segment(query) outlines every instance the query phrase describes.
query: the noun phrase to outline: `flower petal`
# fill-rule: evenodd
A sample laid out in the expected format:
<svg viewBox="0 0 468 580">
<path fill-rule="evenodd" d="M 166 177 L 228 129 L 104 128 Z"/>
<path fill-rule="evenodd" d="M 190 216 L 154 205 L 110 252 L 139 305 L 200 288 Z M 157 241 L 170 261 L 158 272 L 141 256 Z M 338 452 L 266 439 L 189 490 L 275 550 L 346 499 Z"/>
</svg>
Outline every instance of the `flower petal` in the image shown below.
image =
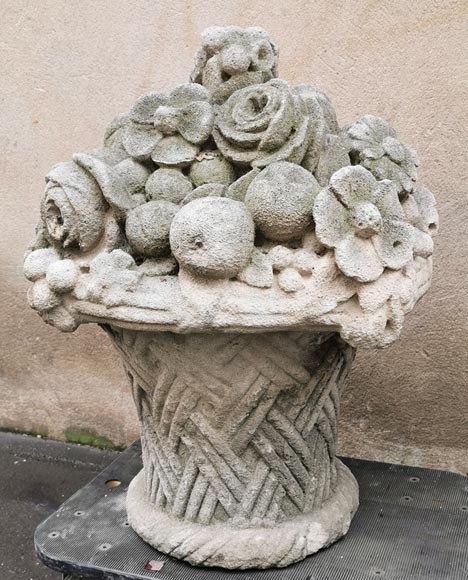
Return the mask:
<svg viewBox="0 0 468 580">
<path fill-rule="evenodd" d="M 371 239 L 364 239 L 354 235 L 350 234 L 338 244 L 335 250 L 335 259 L 340 270 L 347 276 L 356 279 L 361 282 L 368 282 L 376 280 L 382 273 L 384 269 L 382 262 L 375 250 Z"/>
<path fill-rule="evenodd" d="M 406 146 L 405 145 L 406 157 L 406 163 L 410 164 L 414 166 L 414 168 L 419 167 L 420 163 L 417 153 L 413 148 Z"/>
<path fill-rule="evenodd" d="M 398 196 L 398 189 L 395 183 L 389 180 L 385 180 L 378 182 L 378 186 L 373 195 L 373 202 L 377 207 L 384 218 L 389 218 L 404 219 L 405 215 Z"/>
<path fill-rule="evenodd" d="M 244 201 L 248 188 L 253 180 L 260 172 L 260 168 L 255 168 L 250 171 L 239 178 L 230 185 L 227 192 L 226 196 L 237 201 Z"/>
<path fill-rule="evenodd" d="M 392 137 L 396 137 L 396 133 L 394 129 L 389 125 L 387 121 L 379 117 L 372 115 L 365 115 L 361 120 L 369 127 L 371 136 L 371 141 L 375 143 L 380 143 L 388 136 Z"/>
<path fill-rule="evenodd" d="M 116 209 L 122 211 L 124 216 L 126 211 L 139 204 L 132 194 L 143 192 L 145 183 L 149 175 L 149 171 L 141 164 L 130 157 L 115 166 L 110 166 L 94 156 L 86 154 L 75 154 L 72 159 L 81 167 L 86 170 L 94 177 L 100 188 L 103 195 L 108 203 Z"/>
<path fill-rule="evenodd" d="M 313 213 L 316 229 L 317 238 L 326 246 L 331 248 L 336 247 L 338 243 L 348 236 L 352 231 L 347 221 L 347 210 L 336 198 L 328 188 L 323 190 L 318 194 L 314 204 Z"/>
<path fill-rule="evenodd" d="M 124 113 L 119 115 L 112 120 L 110 124 L 106 129 L 104 137 L 104 147 L 106 148 L 120 150 L 123 148 L 122 141 L 122 135 L 124 131 L 129 119 L 128 114 Z"/>
<path fill-rule="evenodd" d="M 179 107 L 184 107 L 195 101 L 202 101 L 206 102 L 210 100 L 210 95 L 207 89 L 201 85 L 196 83 L 188 83 L 177 87 L 170 93 L 169 100 L 172 106 Z"/>
<path fill-rule="evenodd" d="M 385 153 L 383 147 L 377 146 L 378 145 L 371 147 L 367 147 L 363 150 L 361 154 L 361 158 L 367 160 L 373 160 L 380 159 Z"/>
<path fill-rule="evenodd" d="M 130 121 L 122 133 L 122 143 L 128 154 L 136 159 L 141 160 L 149 159 L 154 148 L 162 137 L 161 133 L 155 129 L 152 125 L 145 125 L 134 123 Z"/>
<path fill-rule="evenodd" d="M 398 187 L 399 195 L 410 193 L 413 189 L 414 185 L 414 181 L 409 175 L 407 171 L 401 166 L 392 161 L 389 157 L 385 156 L 380 159 L 376 160 L 365 159 L 362 164 L 378 179 L 381 180 L 387 179 L 395 182 Z"/>
<path fill-rule="evenodd" d="M 235 75 L 230 78 L 211 90 L 211 96 L 214 103 L 220 104 L 222 103 L 235 92 L 250 86 L 260 84 L 271 78 L 270 73 L 265 73 L 261 71 L 248 71 L 239 75 Z M 204 84 L 208 86 L 205 80 L 204 79 Z"/>
<path fill-rule="evenodd" d="M 383 142 L 383 148 L 392 161 L 397 163 L 401 163 L 405 158 L 406 154 L 405 147 L 396 139 L 392 137 L 386 137 Z"/>
<path fill-rule="evenodd" d="M 414 233 L 415 233 L 413 247 L 413 251 L 415 256 L 420 256 L 424 258 L 428 258 L 433 254 L 433 250 L 434 246 L 432 238 L 429 234 L 415 228 Z"/>
<path fill-rule="evenodd" d="M 403 186 L 403 182 L 407 185 L 409 178 L 400 167 L 386 156 L 385 156 L 377 160 L 367 159 L 363 160 L 363 166 L 367 168 L 378 180 L 392 180 L 398 187 L 399 192 L 406 191 Z"/>
<path fill-rule="evenodd" d="M 181 114 L 178 129 L 180 134 L 188 141 L 195 144 L 200 144 L 206 141 L 210 135 L 214 124 L 214 113 L 210 104 L 206 102 L 193 102 L 181 110 Z"/>
<path fill-rule="evenodd" d="M 165 136 L 161 139 L 151 154 L 152 160 L 161 165 L 176 166 L 183 166 L 188 164 L 194 160 L 199 151 L 199 147 L 190 143 L 180 135 Z"/>
<path fill-rule="evenodd" d="M 413 251 L 414 228 L 408 224 L 398 221 L 384 218 L 382 230 L 379 236 L 375 236 L 372 240 L 376 250 L 382 261 L 385 267 L 395 270 L 399 270 L 411 260 Z"/>
<path fill-rule="evenodd" d="M 166 105 L 168 101 L 167 97 L 160 93 L 155 92 L 151 92 L 139 98 L 132 107 L 129 113 L 130 119 L 136 123 L 151 124 L 154 113 L 159 106 Z"/>
<path fill-rule="evenodd" d="M 376 187 L 376 181 L 372 174 L 363 167 L 358 165 L 344 167 L 333 174 L 330 179 L 330 189 L 344 205 L 349 206 L 356 202 L 363 201 L 372 200 L 372 193 Z"/>
<path fill-rule="evenodd" d="M 401 187 L 404 193 L 410 193 L 413 191 L 414 187 L 414 179 L 412 179 L 406 171 L 401 171 L 399 176 L 400 180 Z"/>
<path fill-rule="evenodd" d="M 331 177 L 337 170 L 350 164 L 350 159 L 347 148 L 341 135 L 327 134 L 325 138 L 315 170 L 314 175 L 321 186 L 325 187 L 328 183 Z"/>
<path fill-rule="evenodd" d="M 259 145 L 259 149 L 263 151 L 274 151 L 281 147 L 289 137 L 293 128 L 295 117 L 295 108 L 293 96 L 290 92 L 285 92 L 281 101 L 281 105 L 273 116 L 267 129 Z"/>
<path fill-rule="evenodd" d="M 413 196 L 417 204 L 419 211 L 419 219 L 416 225 L 420 229 L 425 232 L 428 232 L 432 235 L 436 233 L 438 229 L 439 221 L 438 213 L 436 207 L 436 201 L 434 196 L 430 190 L 422 186 L 414 189 Z"/>
<path fill-rule="evenodd" d="M 366 141 L 370 140 L 370 136 L 371 134 L 369 126 L 361 120 L 359 120 L 354 123 L 346 127 L 345 128 L 347 133 L 352 139 L 362 141 Z"/>
<path fill-rule="evenodd" d="M 313 118 L 318 118 L 320 117 L 323 123 L 323 130 L 325 134 L 338 134 L 340 130 L 337 120 L 336 113 L 330 100 L 324 92 L 315 87 L 307 85 L 298 85 L 294 90 L 305 102 L 309 115 Z"/>
<path fill-rule="evenodd" d="M 223 127 L 222 131 L 215 127 L 213 130 L 213 137 L 218 148 L 222 153 L 225 158 L 232 162 L 241 164 L 242 165 L 249 165 L 257 156 L 257 151 L 255 148 L 247 149 L 248 145 L 244 144 L 242 149 L 239 147 L 234 147 L 229 139 L 225 137 L 226 133 L 226 127 Z M 259 139 L 254 134 L 250 139 Z M 254 142 L 249 145 L 254 147 L 255 143 Z"/>
<path fill-rule="evenodd" d="M 217 109 L 216 118 L 216 128 L 214 132 L 214 137 L 217 144 L 222 153 L 226 156 L 227 154 L 218 143 L 218 135 L 221 142 L 234 151 L 240 150 L 250 146 L 256 145 L 260 140 L 263 134 L 259 131 L 263 129 L 264 121 L 268 126 L 269 114 L 263 120 L 263 115 L 261 115 L 261 126 L 255 126 L 251 132 L 249 127 L 245 127 L 240 116 L 239 111 L 244 104 L 244 95 L 248 95 L 251 91 L 250 87 L 236 93 L 223 105 Z"/>
<path fill-rule="evenodd" d="M 301 126 L 296 129 L 294 138 L 290 138 L 282 147 L 275 151 L 268 153 L 259 154 L 257 158 L 252 164 L 253 167 L 264 167 L 274 162 L 281 161 L 286 161 L 297 164 L 300 164 L 304 156 L 306 150 L 309 144 L 308 133 L 309 120 L 306 116 L 302 122 Z"/>
<path fill-rule="evenodd" d="M 416 227 L 420 227 L 418 226 L 420 219 L 420 214 L 418 206 L 413 193 L 405 197 L 401 202 L 402 207 L 405 215 L 405 221 Z"/>
</svg>

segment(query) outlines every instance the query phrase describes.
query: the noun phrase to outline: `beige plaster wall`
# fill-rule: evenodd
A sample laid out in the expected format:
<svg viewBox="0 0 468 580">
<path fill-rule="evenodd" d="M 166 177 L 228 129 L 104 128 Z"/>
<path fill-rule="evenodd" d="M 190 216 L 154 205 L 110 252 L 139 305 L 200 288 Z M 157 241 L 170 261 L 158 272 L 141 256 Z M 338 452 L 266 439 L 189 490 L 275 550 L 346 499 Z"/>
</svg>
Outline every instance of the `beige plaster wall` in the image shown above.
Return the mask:
<svg viewBox="0 0 468 580">
<path fill-rule="evenodd" d="M 202 0 L 3 0 L 0 4 L 0 165 L 1 211 L 0 246 L 1 273 L 0 382 L 0 424 L 1 428 L 41 432 L 60 439 L 80 428 L 106 437 L 122 446 L 137 436 L 136 418 L 120 365 L 103 332 L 89 325 L 68 336 L 46 326 L 26 305 L 27 284 L 21 273 L 22 254 L 33 234 L 44 176 L 51 165 L 99 144 L 106 126 L 114 114 L 126 110 L 139 95 L 152 89 L 166 90 L 187 79 L 201 29 L 214 24 L 262 25 L 280 46 L 280 74 L 292 83 L 311 82 L 323 88 L 333 100 L 342 123 L 368 112 L 386 117 L 397 129 L 403 141 L 416 147 L 423 160 L 421 178 L 438 196 L 442 227 L 437 243 L 433 289 L 408 319 L 401 342 L 385 351 L 360 353 L 343 404 L 342 451 L 352 455 L 451 468 L 468 472 L 468 291 L 468 202 L 467 198 L 468 158 L 468 3 L 464 0 L 395 0 L 391 1 Z"/>
</svg>

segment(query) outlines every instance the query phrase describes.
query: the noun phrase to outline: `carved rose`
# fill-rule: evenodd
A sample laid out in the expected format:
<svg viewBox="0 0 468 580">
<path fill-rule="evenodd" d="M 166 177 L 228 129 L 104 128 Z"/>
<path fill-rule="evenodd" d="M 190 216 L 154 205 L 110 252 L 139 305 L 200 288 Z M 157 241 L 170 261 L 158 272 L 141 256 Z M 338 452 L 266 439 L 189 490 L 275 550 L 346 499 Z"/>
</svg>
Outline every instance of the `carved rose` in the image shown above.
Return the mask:
<svg viewBox="0 0 468 580">
<path fill-rule="evenodd" d="M 331 176 L 330 185 L 319 193 L 316 199 L 313 212 L 318 240 L 328 247 L 334 248 L 337 265 L 345 275 L 363 282 L 369 282 L 377 279 L 383 272 L 384 268 L 398 270 L 411 260 L 413 251 L 414 228 L 404 221 L 405 217 L 398 196 L 398 190 L 394 183 L 388 180 L 378 182 L 369 171 L 360 166 L 350 166 L 339 170 Z"/>
<path fill-rule="evenodd" d="M 158 164 L 172 166 L 183 166 L 194 160 L 200 149 L 200 145 L 206 141 L 212 131 L 214 116 L 209 100 L 209 93 L 205 88 L 198 84 L 193 83 L 179 86 L 168 96 L 155 92 L 145 95 L 138 99 L 130 112 L 122 134 L 122 143 L 128 154 L 137 159 L 144 160 L 151 158 Z"/>
<path fill-rule="evenodd" d="M 106 205 L 99 186 L 90 174 L 73 162 L 57 164 L 46 177 L 47 185 L 41 205 L 41 216 L 47 231 L 47 236 L 52 244 L 71 252 L 85 252 L 93 248 L 104 234 L 104 217 Z"/>
<path fill-rule="evenodd" d="M 389 179 L 395 182 L 399 189 L 399 195 L 404 196 L 412 191 L 417 177 L 417 167 L 419 163 L 416 151 L 399 142 L 396 138 L 396 132 L 384 119 L 371 115 L 366 115 L 353 124 L 346 127 L 345 132 L 350 140 L 350 157 L 365 167 L 379 180 Z"/>
<path fill-rule="evenodd" d="M 224 156 L 235 163 L 257 167 L 263 167 L 273 162 L 285 160 L 295 163 L 301 163 L 310 141 L 309 114 L 305 101 L 284 81 L 275 79 L 263 84 L 255 85 L 237 91 L 218 109 L 213 135 L 218 147 Z"/>
</svg>

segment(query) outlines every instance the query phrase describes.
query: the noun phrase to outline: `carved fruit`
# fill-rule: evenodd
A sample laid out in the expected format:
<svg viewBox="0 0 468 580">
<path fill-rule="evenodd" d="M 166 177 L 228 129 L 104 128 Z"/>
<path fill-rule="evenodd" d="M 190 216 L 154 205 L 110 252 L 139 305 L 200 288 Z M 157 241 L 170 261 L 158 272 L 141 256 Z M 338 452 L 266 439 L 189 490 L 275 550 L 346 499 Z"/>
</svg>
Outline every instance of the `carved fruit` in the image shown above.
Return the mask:
<svg viewBox="0 0 468 580">
<path fill-rule="evenodd" d="M 149 257 L 159 257 L 169 253 L 169 234 L 171 223 L 179 208 L 176 204 L 163 200 L 148 202 L 135 208 L 128 213 L 126 224 L 126 233 L 127 239 L 132 248 L 140 254 Z"/>
<path fill-rule="evenodd" d="M 158 169 L 151 175 L 146 183 L 145 189 L 148 198 L 152 200 L 166 200 L 178 204 L 191 192 L 193 188 L 189 179 L 184 175 L 180 169 L 166 167 Z"/>
<path fill-rule="evenodd" d="M 210 183 L 217 183 L 225 185 L 229 185 L 236 180 L 236 174 L 233 165 L 228 160 L 213 152 L 206 152 L 200 160 L 196 159 L 191 166 L 189 175 L 191 180 L 195 187 Z"/>
<path fill-rule="evenodd" d="M 66 259 L 54 262 L 48 267 L 46 277 L 47 282 L 51 290 L 59 294 L 70 292 L 75 287 L 79 274 L 79 268 L 71 259 Z"/>
<path fill-rule="evenodd" d="M 29 289 L 28 296 L 29 303 L 32 308 L 40 313 L 47 312 L 51 310 L 60 304 L 60 299 L 55 292 L 52 291 L 44 278 L 38 281 Z"/>
<path fill-rule="evenodd" d="M 172 222 L 170 233 L 170 242 L 172 251 L 181 267 L 197 275 L 215 279 L 223 279 L 232 277 L 238 274 L 249 260 L 254 247 L 254 240 L 255 230 L 253 221 L 244 204 L 227 198 L 205 197 L 191 202 L 182 208 Z"/>
<path fill-rule="evenodd" d="M 302 237 L 311 221 L 313 204 L 320 187 L 318 183 L 311 173 L 299 166 L 288 162 L 278 162 L 270 165 L 266 168 L 253 180 L 248 189 L 245 199 L 245 204 L 250 211 L 257 227 L 268 239 L 276 241 L 287 241 Z"/>
<path fill-rule="evenodd" d="M 45 277 L 48 267 L 54 262 L 60 260 L 60 256 L 54 248 L 40 248 L 28 254 L 25 259 L 23 267 L 25 276 L 29 281 L 36 281 L 44 277 Z"/>
</svg>

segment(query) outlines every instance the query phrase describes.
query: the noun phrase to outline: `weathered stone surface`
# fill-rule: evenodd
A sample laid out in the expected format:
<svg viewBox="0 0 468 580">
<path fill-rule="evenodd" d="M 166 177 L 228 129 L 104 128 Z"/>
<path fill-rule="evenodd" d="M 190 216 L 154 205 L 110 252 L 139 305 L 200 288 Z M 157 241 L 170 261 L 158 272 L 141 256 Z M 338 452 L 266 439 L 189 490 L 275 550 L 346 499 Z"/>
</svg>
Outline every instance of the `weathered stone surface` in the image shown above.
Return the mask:
<svg viewBox="0 0 468 580">
<path fill-rule="evenodd" d="M 189 179 L 178 169 L 163 167 L 153 172 L 146 182 L 145 187 L 146 195 L 149 200 L 158 200 L 162 199 L 177 204 L 181 202 L 192 190 L 193 186 Z"/>
<path fill-rule="evenodd" d="M 218 108 L 213 136 L 218 147 L 226 158 L 241 165 L 250 165 L 254 167 L 264 167 L 273 162 L 284 160 L 300 164 L 311 141 L 315 136 L 305 101 L 283 80 L 275 79 L 264 84 L 249 86 L 232 94 L 226 102 Z"/>
<path fill-rule="evenodd" d="M 24 262 L 25 275 L 34 283 L 28 296 L 32 307 L 49 323 L 68 333 L 84 322 L 100 322 L 109 332 L 127 367 L 141 421 L 145 455 L 144 470 L 131 487 L 128 506 L 131 524 L 150 543 L 192 563 L 236 568 L 285 566 L 334 541 L 346 531 L 357 504 L 355 481 L 334 459 L 339 393 L 352 360 L 353 347 L 380 348 L 398 339 L 404 318 L 431 284 L 433 239 L 439 225 L 433 194 L 416 182 L 417 155 L 397 140 L 395 131 L 383 120 L 370 115 L 340 130 L 330 100 L 317 88 L 304 85 L 294 87 L 277 78 L 277 50 L 263 29 L 229 27 L 208 29 L 190 83 L 178 87 L 167 96 L 154 91 L 138 99 L 128 114 L 118 116 L 107 131 L 103 149 L 73 156 L 73 162 L 58 165 L 49 173 L 37 236 Z"/>
<path fill-rule="evenodd" d="M 253 180 L 248 189 L 244 201 L 252 215 L 256 226 L 267 238 L 277 241 L 287 241 L 301 238 L 312 221 L 312 211 L 315 198 L 320 188 L 318 183 L 311 173 L 296 164 L 284 162 L 277 162 L 269 165 Z"/>
<path fill-rule="evenodd" d="M 358 165 L 353 167 L 346 167 L 332 174 L 329 186 L 318 195 L 314 208 L 314 215 L 317 237 L 325 246 L 334 248 L 337 265 L 344 274 L 361 282 L 370 282 L 380 277 L 385 269 L 400 270 L 411 261 L 414 250 L 415 228 L 406 222 L 404 212 L 398 197 L 398 189 L 394 182 L 387 180 L 377 182 L 370 172 Z"/>
<path fill-rule="evenodd" d="M 415 151 L 399 142 L 394 129 L 383 119 L 371 115 L 367 115 L 358 121 L 344 128 L 344 132 L 350 141 L 350 155 L 353 160 L 370 170 L 377 179 L 391 179 L 397 185 L 400 195 L 411 193 L 417 177 L 416 167 L 420 164 Z"/>
<path fill-rule="evenodd" d="M 251 255 L 254 247 L 254 224 L 250 215 L 243 203 L 232 200 L 208 196 L 192 201 L 181 209 L 177 214 L 171 226 L 170 235 L 171 250 L 181 266 L 196 275 L 209 278 L 229 278 L 238 274 Z"/>
<path fill-rule="evenodd" d="M 277 329 L 279 314 L 283 326 L 335 327 L 351 345 L 368 347 L 385 346 L 398 337 L 404 317 L 429 286 L 434 236 L 438 222 L 433 195 L 423 186 L 415 185 L 417 158 L 411 150 L 397 141 L 395 131 L 383 120 L 369 115 L 339 132 L 332 104 L 320 90 L 306 85 L 294 87 L 271 77 L 277 66 L 267 67 L 252 84 L 249 70 L 241 71 L 246 55 L 255 69 L 255 51 L 274 51 L 263 30 L 230 28 L 207 31 L 203 50 L 207 59 L 201 67 L 232 71 L 236 61 L 241 72 L 230 77 L 242 84 L 218 104 L 213 84 L 199 72 L 205 87 L 195 83 L 180 86 L 167 97 L 153 92 L 139 99 L 128 115 L 121 116 L 112 124 L 105 149 L 74 156 L 74 162 L 57 166 L 50 172 L 42 206 L 43 224 L 25 266 L 25 274 L 42 288 L 33 302 L 45 319 L 51 321 L 52 305 L 58 301 L 76 323 L 128 319 L 129 323 L 174 331 L 243 328 L 250 330 Z M 119 284 L 112 291 L 113 299 L 102 304 L 95 287 L 100 285 L 89 265 L 98 254 L 117 249 L 129 253 L 141 275 L 131 287 Z M 197 260 L 187 259 L 187 240 L 179 242 L 188 231 L 175 233 L 173 249 L 180 270 L 146 266 L 143 260 L 169 257 L 168 232 L 173 216 L 176 224 L 190 214 L 198 236 L 210 239 L 210 251 L 197 252 Z M 53 285 L 45 292 L 45 271 L 32 272 L 29 264 L 39 263 L 50 247 L 57 259 L 75 259 L 80 275 L 57 293 Z M 274 247 L 268 240 L 284 243 L 284 251 L 300 251 L 302 267 L 292 263 L 280 268 L 274 267 L 273 280 L 256 252 L 267 253 Z M 364 308 L 361 298 L 367 284 L 378 280 L 388 299 Z M 250 212 L 256 227 L 255 243 L 251 243 L 251 224 L 246 214 Z M 205 284 L 204 277 L 226 279 L 224 284 Z M 311 247 L 306 240 L 315 227 L 316 242 Z M 218 219 L 203 217 L 201 207 L 210 210 Z M 116 277 L 123 266 L 112 262 Z M 391 270 L 397 273 L 398 285 L 390 279 Z M 200 204 L 200 198 L 221 198 Z M 220 149 L 213 150 L 213 139 Z"/>
<path fill-rule="evenodd" d="M 353 350 L 333 334 L 287 333 L 204 335 L 189 334 L 177 337 L 167 333 L 145 333 L 111 328 L 109 333 L 124 359 L 142 427 L 142 441 L 145 468 L 130 487 L 127 504 L 130 523 L 140 535 L 159 549 L 194 564 L 240 568 L 286 566 L 324 547 L 345 533 L 358 504 L 357 484 L 346 468 L 335 459 L 336 434 L 340 392 L 353 358 Z"/>
<path fill-rule="evenodd" d="M 210 92 L 215 103 L 222 102 L 234 92 L 247 86 L 267 81 L 277 75 L 277 50 L 265 31 L 258 27 L 250 27 L 245 29 L 235 26 L 226 27 L 212 27 L 205 30 L 202 34 L 202 46 L 196 56 L 196 63 L 191 75 L 191 82 L 202 83 Z"/>
<path fill-rule="evenodd" d="M 209 102 L 209 93 L 201 85 L 193 83 L 177 87 L 168 97 L 156 92 L 141 96 L 130 111 L 122 132 L 121 143 L 128 154 L 138 160 L 146 160 L 151 159 L 157 163 L 166 166 L 185 166 L 194 160 L 199 150 L 199 146 L 207 140 L 213 128 L 213 111 Z"/>
<path fill-rule="evenodd" d="M 199 156 L 190 167 L 190 177 L 195 187 L 207 184 L 217 183 L 225 185 L 229 185 L 236 180 L 236 173 L 232 164 L 217 151 L 207 151 Z"/>
<path fill-rule="evenodd" d="M 168 201 L 159 200 L 157 201 L 151 201 L 137 207 L 128 212 L 125 231 L 127 239 L 133 250 L 147 257 L 157 257 L 169 253 L 169 234 L 172 221 L 179 209 L 177 205 Z"/>
</svg>

